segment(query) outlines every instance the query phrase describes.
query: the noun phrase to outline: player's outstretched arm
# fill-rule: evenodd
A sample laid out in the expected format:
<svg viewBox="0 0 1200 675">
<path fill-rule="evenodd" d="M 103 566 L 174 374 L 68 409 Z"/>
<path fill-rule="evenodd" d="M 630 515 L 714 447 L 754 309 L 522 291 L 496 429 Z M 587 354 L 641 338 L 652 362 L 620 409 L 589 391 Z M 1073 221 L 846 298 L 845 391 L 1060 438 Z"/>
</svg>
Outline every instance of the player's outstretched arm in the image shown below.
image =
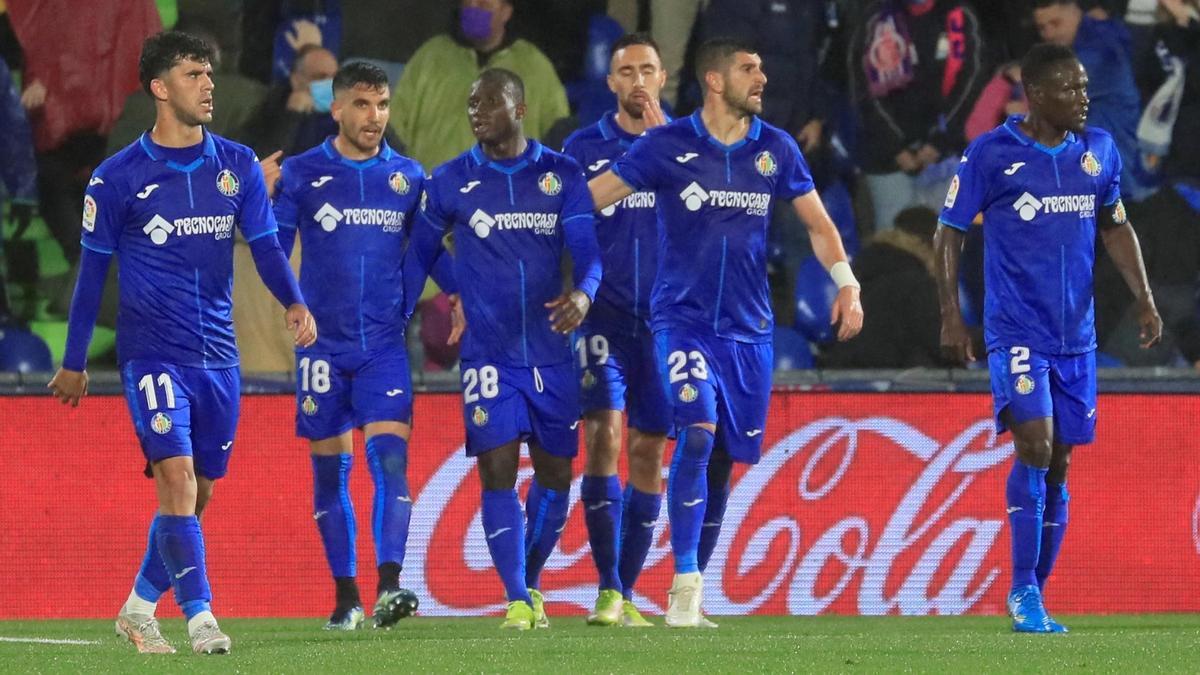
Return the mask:
<svg viewBox="0 0 1200 675">
<path fill-rule="evenodd" d="M 938 226 L 934 239 L 936 278 L 942 322 L 940 337 L 940 343 L 944 355 L 958 363 L 966 363 L 975 361 L 971 338 L 962 317 L 958 293 L 959 261 L 966 233 L 942 223 Z"/>
<path fill-rule="evenodd" d="M 815 189 L 793 199 L 793 207 L 808 231 L 815 255 L 833 278 L 838 288 L 831 315 L 831 324 L 840 324 L 837 336 L 839 341 L 849 340 L 859 333 L 863 327 L 864 316 L 860 298 L 860 286 L 851 269 L 838 231 L 828 214 Z"/>
<path fill-rule="evenodd" d="M 597 211 L 612 205 L 634 192 L 633 188 L 628 185 L 611 169 L 591 179 L 588 183 L 588 187 L 591 193 L 595 208 Z"/>
<path fill-rule="evenodd" d="M 295 276 L 274 232 L 269 232 L 253 239 L 249 243 L 256 270 L 267 288 L 286 309 L 285 320 L 288 329 L 293 333 L 295 344 L 304 347 L 311 346 L 317 339 L 317 328 L 314 320 L 306 305 Z"/>
<path fill-rule="evenodd" d="M 62 366 L 47 385 L 55 397 L 63 403 L 77 407 L 81 399 L 87 392 L 88 376 L 86 372 L 86 357 L 98 313 L 111 260 L 113 254 L 100 252 L 86 246 L 82 250 L 79 275 L 72 299 L 69 315 L 68 332 Z"/>
<path fill-rule="evenodd" d="M 1140 331 L 1140 343 L 1142 348 L 1148 348 L 1158 343 L 1162 336 L 1163 322 L 1157 311 L 1141 254 L 1139 241 L 1131 225 L 1124 216 L 1124 207 L 1118 202 L 1112 207 L 1101 209 L 1099 221 L 1102 241 L 1109 255 L 1120 272 L 1130 291 L 1134 294 Z"/>
</svg>

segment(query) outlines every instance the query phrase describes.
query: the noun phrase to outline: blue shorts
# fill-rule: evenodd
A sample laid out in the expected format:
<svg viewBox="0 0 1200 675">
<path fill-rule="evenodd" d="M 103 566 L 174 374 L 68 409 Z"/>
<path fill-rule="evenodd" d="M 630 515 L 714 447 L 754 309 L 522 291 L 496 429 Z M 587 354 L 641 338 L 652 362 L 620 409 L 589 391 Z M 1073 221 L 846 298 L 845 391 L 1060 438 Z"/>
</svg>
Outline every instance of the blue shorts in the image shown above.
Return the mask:
<svg viewBox="0 0 1200 675">
<path fill-rule="evenodd" d="M 152 463 L 178 456 L 192 456 L 196 475 L 215 480 L 225 476 L 232 449 L 239 414 L 240 392 L 240 372 L 238 367 L 211 369 L 188 367 L 153 361 L 132 360 L 125 363 L 121 372 L 125 396 L 143 452 L 148 462 Z"/>
<path fill-rule="evenodd" d="M 1013 422 L 1018 424 L 1034 419 L 1049 417 L 1053 420 L 1055 441 L 1072 445 L 1087 444 L 1093 441 L 1096 421 L 1096 375 L 1095 352 L 1073 355 L 1049 355 L 1018 346 L 991 350 L 988 357 L 996 428 L 999 433 L 1007 429 L 1000 416 L 1004 409 L 1010 408 Z"/>
<path fill-rule="evenodd" d="M 627 410 L 628 426 L 646 433 L 668 433 L 672 424 L 672 411 L 658 366 L 653 335 L 648 330 L 640 335 L 630 335 L 628 331 L 609 330 L 604 326 L 585 322 L 577 346 L 581 365 L 583 369 L 580 382 L 582 408 L 585 413 L 600 410 Z"/>
<path fill-rule="evenodd" d="M 674 408 L 674 423 L 677 431 L 696 423 L 716 423 L 716 446 L 724 448 L 735 461 L 756 465 L 761 456 L 761 443 L 766 424 L 773 373 L 773 348 L 771 343 L 756 344 L 688 333 L 681 330 L 664 330 L 656 333 L 660 368 Z"/>
<path fill-rule="evenodd" d="M 580 416 L 578 371 L 574 361 L 549 366 L 529 367 L 498 366 L 482 362 L 463 361 L 461 365 L 466 433 L 466 448 L 468 456 L 477 456 L 516 440 L 528 440 L 554 456 L 573 457 L 577 454 Z"/>
<path fill-rule="evenodd" d="M 297 435 L 310 440 L 319 440 L 336 437 L 354 428 L 380 421 L 412 422 L 412 394 L 411 375 L 405 347 L 392 347 L 370 351 L 359 351 L 337 354 L 297 353 L 296 422 Z"/>
</svg>

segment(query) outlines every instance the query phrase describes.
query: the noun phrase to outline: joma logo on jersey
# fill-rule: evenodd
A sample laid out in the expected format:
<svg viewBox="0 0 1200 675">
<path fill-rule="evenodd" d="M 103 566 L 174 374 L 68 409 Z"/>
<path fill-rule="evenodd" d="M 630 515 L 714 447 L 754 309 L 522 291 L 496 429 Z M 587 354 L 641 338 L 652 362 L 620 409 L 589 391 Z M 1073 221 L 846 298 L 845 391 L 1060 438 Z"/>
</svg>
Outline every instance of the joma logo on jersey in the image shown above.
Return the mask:
<svg viewBox="0 0 1200 675">
<path fill-rule="evenodd" d="M 556 229 L 558 214 L 554 213 L 534 213 L 524 212 L 496 214 L 492 216 L 477 208 L 467 223 L 479 238 L 487 238 L 493 229 L 502 230 L 533 230 L 535 234 L 544 235 L 553 235 Z"/>
<path fill-rule="evenodd" d="M 371 209 L 357 208 L 345 209 L 340 211 L 329 203 L 325 203 L 314 215 L 313 219 L 327 232 L 332 232 L 343 222 L 348 225 L 379 226 L 383 232 L 401 232 L 405 221 L 405 212 L 385 209 Z"/>
<path fill-rule="evenodd" d="M 204 216 L 181 218 L 169 221 L 157 214 L 143 227 L 143 232 L 148 235 L 155 245 L 164 245 L 171 235 L 182 236 L 213 235 L 216 240 L 228 239 L 232 237 L 234 218 L 233 214 L 220 216 Z"/>
<path fill-rule="evenodd" d="M 612 216 L 615 212 L 618 206 L 626 209 L 633 208 L 649 208 L 651 209 L 655 207 L 655 194 L 652 192 L 638 192 L 629 195 L 618 202 L 600 210 L 600 213 L 605 216 Z"/>
<path fill-rule="evenodd" d="M 1017 211 L 1022 220 L 1028 222 L 1033 220 L 1039 213 L 1052 214 L 1060 213 L 1077 212 L 1081 218 L 1087 218 L 1094 217 L 1095 195 L 1088 194 L 1082 195 L 1062 195 L 1050 196 L 1039 199 L 1025 191 L 1014 203 L 1012 208 Z"/>
<path fill-rule="evenodd" d="M 766 215 L 769 207 L 770 199 L 769 193 L 718 190 L 706 191 L 700 185 L 693 181 L 679 195 L 688 211 L 697 211 L 705 204 L 719 208 L 729 208 L 744 209 L 748 215 L 757 216 Z"/>
</svg>

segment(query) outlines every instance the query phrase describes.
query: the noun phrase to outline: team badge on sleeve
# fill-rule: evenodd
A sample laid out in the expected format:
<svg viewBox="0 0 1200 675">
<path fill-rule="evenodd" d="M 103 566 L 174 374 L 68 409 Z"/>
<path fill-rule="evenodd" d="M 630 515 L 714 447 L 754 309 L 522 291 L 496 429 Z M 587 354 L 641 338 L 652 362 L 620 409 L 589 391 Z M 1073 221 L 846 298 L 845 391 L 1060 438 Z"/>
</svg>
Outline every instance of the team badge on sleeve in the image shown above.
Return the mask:
<svg viewBox="0 0 1200 675">
<path fill-rule="evenodd" d="M 216 185 L 219 192 L 226 197 L 232 197 L 237 195 L 239 191 L 239 182 L 236 176 L 229 170 L 227 169 L 220 172 L 217 178 Z"/>
<path fill-rule="evenodd" d="M 959 177 L 956 174 L 951 180 L 945 200 L 944 205 L 945 208 L 952 208 L 954 205 L 959 191 L 960 183 Z"/>
<path fill-rule="evenodd" d="M 98 208 L 95 199 L 90 195 L 86 195 L 84 199 L 82 222 L 83 229 L 89 232 L 93 232 L 95 227 L 95 222 Z"/>
<path fill-rule="evenodd" d="M 681 401 L 685 403 L 693 403 L 698 397 L 698 391 L 696 387 L 690 383 L 686 383 L 679 389 L 678 396 Z"/>
<path fill-rule="evenodd" d="M 1128 217 L 1122 200 L 1118 199 L 1113 209 L 1113 220 L 1115 224 L 1122 225 L 1128 223 Z"/>
<path fill-rule="evenodd" d="M 756 156 L 754 162 L 756 170 L 764 177 L 769 177 L 776 174 L 778 168 L 777 163 L 773 155 L 768 151 L 764 150 Z"/>
<path fill-rule="evenodd" d="M 1081 168 L 1087 175 L 1095 177 L 1101 173 L 1101 166 L 1099 161 L 1095 155 L 1090 151 L 1085 151 L 1081 157 Z"/>
<path fill-rule="evenodd" d="M 560 178 L 553 172 L 546 172 L 539 177 L 538 182 L 539 189 L 548 196 L 554 196 L 560 193 L 562 188 L 562 183 Z"/>
<path fill-rule="evenodd" d="M 400 172 L 395 172 L 390 175 L 388 179 L 389 185 L 394 192 L 399 195 L 406 195 L 410 189 L 410 182 L 406 176 Z"/>
</svg>

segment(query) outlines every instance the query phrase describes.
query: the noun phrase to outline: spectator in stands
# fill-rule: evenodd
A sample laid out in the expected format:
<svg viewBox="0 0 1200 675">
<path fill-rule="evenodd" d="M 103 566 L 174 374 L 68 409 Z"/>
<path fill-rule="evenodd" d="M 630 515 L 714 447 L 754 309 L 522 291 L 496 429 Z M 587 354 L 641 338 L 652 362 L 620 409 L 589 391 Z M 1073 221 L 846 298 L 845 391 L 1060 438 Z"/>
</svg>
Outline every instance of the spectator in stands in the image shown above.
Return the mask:
<svg viewBox="0 0 1200 675">
<path fill-rule="evenodd" d="M 1156 57 L 1147 76 L 1147 83 L 1152 93 L 1138 128 L 1139 144 L 1148 167 L 1162 172 L 1168 180 L 1200 182 L 1200 3 L 1195 0 L 1160 0 L 1160 21 L 1154 26 L 1151 38 Z"/>
<path fill-rule="evenodd" d="M 1130 34 L 1120 19 L 1101 20 L 1085 14 L 1075 0 L 1035 0 L 1033 14 L 1041 38 L 1045 41 L 1073 48 L 1089 75 L 1088 90 L 1090 101 L 1088 124 L 1108 131 L 1113 137 L 1122 159 L 1121 192 L 1127 203 L 1146 199 L 1154 190 L 1153 181 L 1143 168 L 1138 150 L 1136 132 L 1141 108 L 1140 99 L 1132 71 Z"/>
<path fill-rule="evenodd" d="M 687 49 L 696 23 L 704 4 L 704 0 L 650 0 L 651 22 L 651 36 L 659 46 L 659 51 L 664 68 L 668 75 L 667 83 L 662 89 L 661 98 L 669 103 L 670 107 L 678 107 L 681 79 L 685 79 L 689 76 L 683 72 Z"/>
<path fill-rule="evenodd" d="M 727 37 L 738 38 L 756 46 L 771 83 L 763 103 L 763 117 L 766 121 L 791 133 L 798 141 L 804 153 L 811 152 L 820 142 L 827 111 L 823 106 L 828 99 L 818 76 L 818 70 L 821 59 L 820 49 L 825 35 L 825 2 L 812 0 L 711 0 L 703 16 L 704 38 Z"/>
<path fill-rule="evenodd" d="M 261 105 L 248 122 L 240 135 L 259 157 L 265 157 L 279 149 L 289 156 L 305 151 L 319 144 L 328 136 L 336 133 L 337 128 L 330 115 L 330 106 L 332 102 L 332 79 L 338 68 L 337 58 L 328 49 L 312 44 L 299 48 L 290 78 L 286 83 L 273 86 L 267 93 Z"/>
<path fill-rule="evenodd" d="M 874 210 L 876 231 L 889 228 L 902 208 L 918 204 L 939 208 L 965 142 L 964 125 L 976 95 L 983 82 L 983 47 L 977 19 L 972 9 L 959 0 L 881 0 L 874 5 L 865 24 L 859 28 L 848 55 L 850 77 L 857 100 L 863 128 L 859 151 Z"/>
<path fill-rule="evenodd" d="M 5 280 L 3 219 L 5 202 L 12 202 L 11 221 L 18 223 L 18 229 L 28 225 L 33 205 L 36 201 L 36 164 L 33 151 L 32 134 L 6 61 L 0 58 L 0 329 L 10 321 L 11 313 Z"/>
<path fill-rule="evenodd" d="M 862 285 L 862 301 L 864 313 L 872 317 L 855 340 L 830 343 L 820 361 L 822 366 L 832 368 L 894 368 L 934 367 L 946 365 L 941 355 L 939 343 L 940 315 L 934 271 L 933 235 L 936 229 L 938 213 L 926 207 L 920 206 L 904 209 L 898 214 L 893 228 L 877 233 L 855 258 L 855 271 Z"/>
<path fill-rule="evenodd" d="M 433 37 L 418 49 L 404 69 L 391 101 L 391 125 L 410 155 L 430 171 L 475 144 L 464 104 L 471 85 L 484 69 L 494 67 L 509 69 L 519 75 L 525 83 L 527 112 L 523 122 L 527 136 L 542 139 L 557 121 L 569 115 L 566 93 L 549 60 L 530 42 L 515 37 L 506 29 L 514 11 L 510 0 L 462 0 L 457 13 L 457 24 L 453 32 Z"/>
<path fill-rule="evenodd" d="M 965 124 L 965 135 L 968 142 L 1000 125 L 1009 115 L 1024 114 L 1029 110 L 1022 86 L 1019 63 L 1011 62 L 1002 66 L 985 86 L 977 99 Z"/>
<path fill-rule="evenodd" d="M 182 19 L 176 26 L 174 30 L 195 35 L 213 47 L 215 53 L 212 64 L 215 71 L 221 93 L 220 104 L 214 111 L 213 122 L 205 127 L 215 134 L 243 142 L 247 142 L 242 131 L 264 99 L 266 87 L 258 81 L 237 73 L 223 48 L 224 41 L 206 26 Z M 135 140 L 146 130 L 152 127 L 155 119 L 154 101 L 139 90 L 128 95 L 121 114 L 108 138 L 106 155 L 111 155 Z"/>
</svg>

